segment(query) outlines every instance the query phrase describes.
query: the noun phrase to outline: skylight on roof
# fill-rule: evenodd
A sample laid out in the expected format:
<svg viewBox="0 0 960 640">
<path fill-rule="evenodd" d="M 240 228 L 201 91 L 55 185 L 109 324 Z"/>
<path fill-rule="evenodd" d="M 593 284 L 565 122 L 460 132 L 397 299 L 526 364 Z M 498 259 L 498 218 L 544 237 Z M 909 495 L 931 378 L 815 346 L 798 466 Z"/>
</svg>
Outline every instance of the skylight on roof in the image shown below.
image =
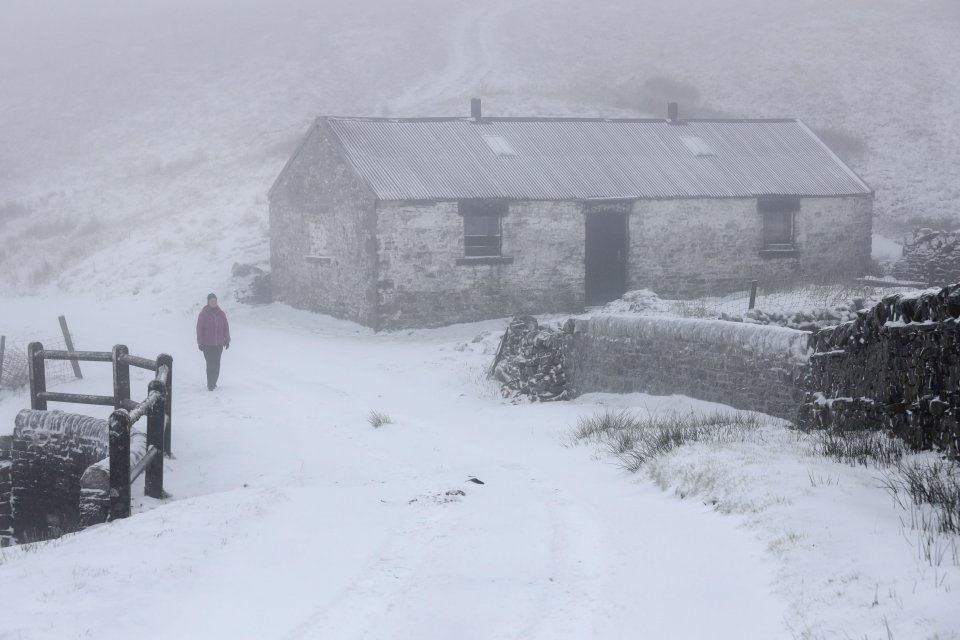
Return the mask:
<svg viewBox="0 0 960 640">
<path fill-rule="evenodd" d="M 495 154 L 500 157 L 513 158 L 517 157 L 517 154 L 507 140 L 499 134 L 486 134 L 482 136 L 486 143 Z"/>
<path fill-rule="evenodd" d="M 698 157 L 716 156 L 716 154 L 713 150 L 704 140 L 699 137 L 683 137 L 682 140 L 685 145 L 690 151 L 694 155 Z"/>
</svg>

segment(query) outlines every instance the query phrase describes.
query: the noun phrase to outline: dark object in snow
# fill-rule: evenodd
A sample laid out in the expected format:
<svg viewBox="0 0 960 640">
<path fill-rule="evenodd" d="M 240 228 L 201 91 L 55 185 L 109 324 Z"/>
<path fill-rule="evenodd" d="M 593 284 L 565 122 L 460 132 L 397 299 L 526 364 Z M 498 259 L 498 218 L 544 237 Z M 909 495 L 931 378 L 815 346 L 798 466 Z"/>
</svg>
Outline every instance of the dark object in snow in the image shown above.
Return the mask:
<svg viewBox="0 0 960 640">
<path fill-rule="evenodd" d="M 466 482 L 471 482 L 477 484 L 481 484 L 479 485 L 485 484 L 484 482 L 475 477 L 469 477 Z"/>
<path fill-rule="evenodd" d="M 462 490 L 456 489 L 458 490 L 450 490 L 445 493 L 446 496 L 464 496 L 466 495 L 464 491 Z"/>
<path fill-rule="evenodd" d="M 572 394 L 568 388 L 564 362 L 563 347 L 567 334 L 563 331 L 540 326 L 534 317 L 528 316 L 518 316 L 511 321 L 506 330 L 489 374 L 501 382 L 501 392 L 506 397 L 525 396 L 535 401 L 549 401 L 566 399 Z"/>
<path fill-rule="evenodd" d="M 231 272 L 234 278 L 240 280 L 234 293 L 237 301 L 246 304 L 269 304 L 272 300 L 270 273 L 253 265 L 234 263 Z"/>
</svg>

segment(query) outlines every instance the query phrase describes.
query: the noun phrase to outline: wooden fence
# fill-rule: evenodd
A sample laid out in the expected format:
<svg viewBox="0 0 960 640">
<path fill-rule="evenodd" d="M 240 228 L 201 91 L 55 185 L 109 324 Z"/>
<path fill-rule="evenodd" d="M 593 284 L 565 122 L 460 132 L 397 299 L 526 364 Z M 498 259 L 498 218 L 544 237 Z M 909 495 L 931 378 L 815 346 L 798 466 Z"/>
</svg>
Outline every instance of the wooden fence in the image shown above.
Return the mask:
<svg viewBox="0 0 960 640">
<path fill-rule="evenodd" d="M 69 351 L 44 350 L 42 343 L 32 342 L 28 347 L 31 409 L 46 411 L 49 402 L 57 402 L 112 406 L 114 410 L 109 418 L 109 519 L 129 517 L 131 497 L 130 485 L 145 471 L 145 495 L 155 498 L 163 498 L 163 455 L 171 456 L 172 424 L 172 357 L 162 353 L 154 360 L 129 355 L 126 345 L 116 345 L 111 352 Z M 45 360 L 61 360 L 103 362 L 111 362 L 113 367 L 113 396 L 50 392 L 46 390 Z M 130 366 L 155 372 L 155 378 L 148 383 L 147 398 L 139 402 L 130 399 Z M 131 463 L 131 427 L 145 415 L 147 419 L 147 445 L 144 456 Z"/>
</svg>

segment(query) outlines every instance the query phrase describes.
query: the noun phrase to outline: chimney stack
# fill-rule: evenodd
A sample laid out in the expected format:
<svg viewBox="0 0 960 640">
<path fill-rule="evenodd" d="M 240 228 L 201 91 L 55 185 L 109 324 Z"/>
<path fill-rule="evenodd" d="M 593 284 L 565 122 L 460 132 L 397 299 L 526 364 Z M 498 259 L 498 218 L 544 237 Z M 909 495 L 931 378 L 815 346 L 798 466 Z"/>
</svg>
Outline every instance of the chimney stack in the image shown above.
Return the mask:
<svg viewBox="0 0 960 640">
<path fill-rule="evenodd" d="M 482 119 L 481 100 L 480 98 L 471 98 L 471 117 L 475 123 L 479 123 Z"/>
<path fill-rule="evenodd" d="M 668 105 L 667 120 L 670 122 L 674 122 L 678 120 L 678 102 L 669 102 Z"/>
</svg>

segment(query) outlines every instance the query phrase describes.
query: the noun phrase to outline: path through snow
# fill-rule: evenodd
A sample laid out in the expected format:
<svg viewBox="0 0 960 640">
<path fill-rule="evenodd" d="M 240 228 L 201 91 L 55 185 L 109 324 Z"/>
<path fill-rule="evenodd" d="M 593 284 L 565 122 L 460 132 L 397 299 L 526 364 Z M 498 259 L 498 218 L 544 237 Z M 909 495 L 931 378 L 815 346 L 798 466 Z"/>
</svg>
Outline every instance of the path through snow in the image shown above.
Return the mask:
<svg viewBox="0 0 960 640">
<path fill-rule="evenodd" d="M 174 499 L 160 504 L 137 495 L 137 516 L 50 543 L 38 554 L 9 551 L 0 572 L 0 599 L 5 603 L 0 638 L 130 637 L 299 638 L 570 638 L 783 638 L 784 603 L 771 593 L 776 567 L 734 518 L 721 518 L 700 502 L 682 502 L 594 458 L 590 448 L 563 446 L 575 417 L 599 410 L 593 402 L 528 405 L 505 405 L 483 379 L 490 343 L 467 343 L 476 331 L 500 329 L 500 322 L 434 331 L 375 335 L 355 326 L 282 308 L 230 309 L 235 341 L 225 356 L 221 388 L 211 394 L 204 388 L 201 358 L 192 344 L 193 312 L 137 318 L 135 308 L 86 306 L 66 309 L 81 346 L 93 349 L 124 340 L 136 354 L 172 351 L 177 380 L 174 443 L 177 458 L 167 462 L 167 486 Z M 69 386 L 94 391 L 109 384 L 109 367 L 95 371 L 92 364 L 84 381 Z M 7 423 L 24 398 L 6 397 L 0 403 L 0 419 Z M 375 430 L 365 420 L 374 408 L 394 421 Z M 176 615 L 155 616 L 144 630 L 145 604 Z M 677 397 L 663 406 L 709 406 Z M 484 480 L 483 486 L 465 481 L 472 475 Z"/>
<path fill-rule="evenodd" d="M 470 2 L 462 12 L 455 15 L 449 28 L 437 31 L 445 33 L 447 54 L 440 72 L 411 87 L 403 93 L 387 102 L 387 109 L 390 114 L 411 115 L 425 115 L 425 109 L 479 90 L 498 77 L 501 61 L 501 57 L 496 40 L 499 26 L 511 15 L 525 9 L 534 2 L 543 0 L 525 0 L 514 2 L 507 0 L 498 0 L 484 3 Z"/>
</svg>

